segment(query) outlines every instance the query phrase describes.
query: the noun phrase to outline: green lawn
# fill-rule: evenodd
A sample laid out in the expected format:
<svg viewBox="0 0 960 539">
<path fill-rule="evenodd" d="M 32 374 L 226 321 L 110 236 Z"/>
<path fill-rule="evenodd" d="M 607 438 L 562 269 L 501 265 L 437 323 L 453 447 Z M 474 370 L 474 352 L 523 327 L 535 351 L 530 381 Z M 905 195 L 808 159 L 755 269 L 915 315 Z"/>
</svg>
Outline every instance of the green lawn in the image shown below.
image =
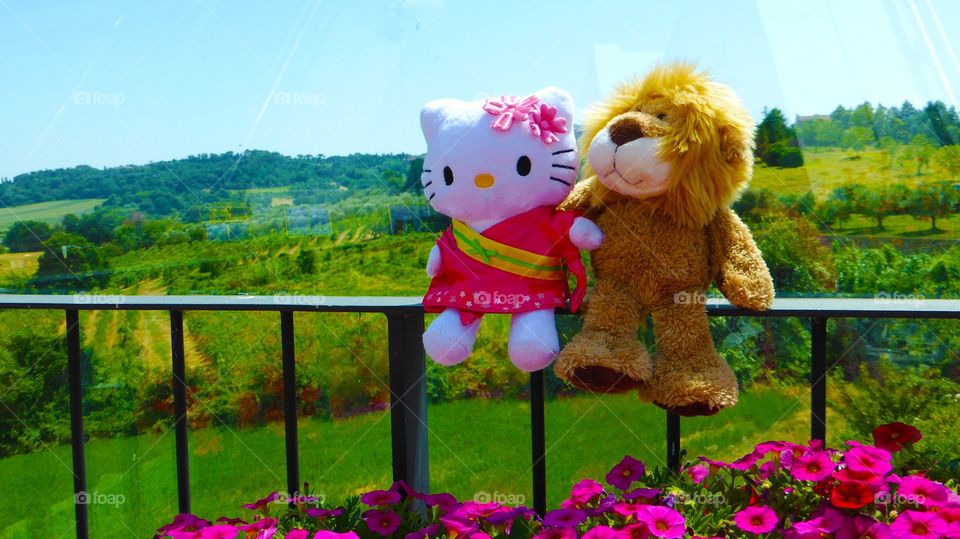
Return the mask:
<svg viewBox="0 0 960 539">
<path fill-rule="evenodd" d="M 90 211 L 106 199 L 92 198 L 94 199 L 60 200 L 9 207 L 0 207 L 0 231 L 6 230 L 13 223 L 17 221 L 33 220 L 53 224 L 59 223 L 63 216 L 72 213 L 78 215 Z"/>
<path fill-rule="evenodd" d="M 431 491 L 450 491 L 462 498 L 471 498 L 478 492 L 525 498 L 531 504 L 529 405 L 525 402 L 472 400 L 429 407 Z M 547 463 L 549 504 L 555 505 L 568 493 L 569 485 L 583 477 L 600 477 L 625 454 L 631 454 L 652 465 L 663 464 L 665 439 L 664 413 L 629 394 L 598 398 L 583 396 L 547 402 Z M 92 538 L 147 537 L 176 512 L 174 436 L 170 433 L 92 441 L 86 445 L 90 499 L 114 502 L 90 505 Z M 191 432 L 191 478 L 194 512 L 208 517 L 228 513 L 241 515 L 240 505 L 285 485 L 282 423 L 236 431 L 220 427 Z M 387 413 L 375 413 L 337 422 L 307 419 L 300 422 L 301 477 L 330 500 L 390 484 L 390 422 Z M 0 537 L 63 537 L 72 534 L 73 515 L 70 447 L 66 446 L 0 460 L 0 490 L 8 501 L 0 507 Z M 759 387 L 743 395 L 740 405 L 718 416 L 683 421 L 684 447 L 694 455 L 703 453 L 722 458 L 736 457 L 763 439 L 805 439 L 808 432 L 807 390 L 776 390 Z"/>
<path fill-rule="evenodd" d="M 831 226 L 833 234 L 840 236 L 865 236 L 876 237 L 933 239 L 950 240 L 960 238 L 960 215 L 954 215 L 937 220 L 937 230 L 931 230 L 931 222 L 916 219 L 912 216 L 906 215 L 895 215 L 885 218 L 883 222 L 884 226 L 882 230 L 877 228 L 875 219 L 859 215 L 854 215 L 840 225 Z"/>
</svg>

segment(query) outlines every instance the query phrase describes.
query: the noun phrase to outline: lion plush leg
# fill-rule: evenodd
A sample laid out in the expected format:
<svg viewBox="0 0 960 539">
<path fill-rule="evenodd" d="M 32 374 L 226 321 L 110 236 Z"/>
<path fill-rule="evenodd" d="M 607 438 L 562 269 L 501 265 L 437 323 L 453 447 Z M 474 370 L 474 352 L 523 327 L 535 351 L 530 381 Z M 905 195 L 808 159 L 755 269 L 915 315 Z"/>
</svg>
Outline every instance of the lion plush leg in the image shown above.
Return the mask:
<svg viewBox="0 0 960 539">
<path fill-rule="evenodd" d="M 447 366 L 455 365 L 465 360 L 470 354 L 474 345 L 481 319 L 476 320 L 466 325 L 461 324 L 459 309 L 447 308 L 431 323 L 423 335 L 423 343 L 426 354 L 437 363 Z"/>
<path fill-rule="evenodd" d="M 552 308 L 514 314 L 511 320 L 511 328 L 508 346 L 509 355 L 513 364 L 520 369 L 527 372 L 533 372 L 545 368 L 554 360 L 559 350 L 559 340 L 556 328 L 554 311 Z"/>
<path fill-rule="evenodd" d="M 626 286 L 610 280 L 600 280 L 589 298 L 584 320 L 584 329 L 570 341 L 559 354 L 555 370 L 559 376 L 577 386 L 597 392 L 621 392 L 636 388 L 651 375 L 650 361 L 643 343 L 637 340 L 637 331 L 646 314 L 633 294 Z"/>
<path fill-rule="evenodd" d="M 639 391 L 641 398 L 680 415 L 689 416 L 712 415 L 723 409 L 734 405 L 737 401 L 737 381 L 731 369 L 714 348 L 709 329 L 705 306 L 698 302 L 668 305 L 653 312 L 656 346 L 657 350 L 653 367 L 654 373 L 649 383 L 641 387 Z"/>
</svg>

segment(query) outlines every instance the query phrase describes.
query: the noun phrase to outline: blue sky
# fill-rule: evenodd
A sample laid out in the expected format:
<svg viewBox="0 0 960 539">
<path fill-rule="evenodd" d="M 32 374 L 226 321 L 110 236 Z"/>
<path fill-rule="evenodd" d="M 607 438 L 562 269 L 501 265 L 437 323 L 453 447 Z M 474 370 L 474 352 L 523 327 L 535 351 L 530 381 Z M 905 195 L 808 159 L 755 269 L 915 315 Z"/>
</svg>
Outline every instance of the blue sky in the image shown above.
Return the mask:
<svg viewBox="0 0 960 539">
<path fill-rule="evenodd" d="M 436 0 L 318 2 L 314 1 L 158 0 L 148 2 L 0 0 L 0 178 L 39 169 L 89 164 L 96 167 L 143 163 L 199 153 L 264 149 L 290 154 L 425 151 L 417 115 L 422 103 L 440 97 L 471 99 L 506 93 L 523 94 L 551 84 L 570 90 L 580 108 L 601 98 L 616 81 L 644 71 L 660 58 L 693 60 L 736 89 L 757 118 L 765 107 L 780 107 L 789 116 L 830 112 L 837 104 L 922 102 L 938 99 L 954 105 L 960 94 L 960 2 L 947 0 L 857 1 L 714 1 L 468 2 Z"/>
</svg>

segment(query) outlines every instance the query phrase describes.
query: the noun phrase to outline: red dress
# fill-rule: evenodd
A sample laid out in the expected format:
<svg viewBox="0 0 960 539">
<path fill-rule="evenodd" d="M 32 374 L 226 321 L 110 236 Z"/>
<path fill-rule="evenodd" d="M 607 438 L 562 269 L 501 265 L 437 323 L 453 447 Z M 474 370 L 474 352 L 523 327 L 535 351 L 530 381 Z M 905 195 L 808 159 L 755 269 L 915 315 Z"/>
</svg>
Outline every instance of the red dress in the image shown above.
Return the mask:
<svg viewBox="0 0 960 539">
<path fill-rule="evenodd" d="M 543 206 L 504 220 L 479 233 L 456 221 L 442 234 L 437 243 L 441 259 L 440 270 L 433 279 L 423 301 L 425 312 L 433 313 L 452 307 L 460 310 L 462 323 L 466 325 L 487 313 L 517 313 L 564 306 L 568 298 L 572 313 L 578 309 L 585 293 L 586 275 L 579 250 L 570 240 L 568 232 L 578 214 Z M 571 297 L 567 279 L 568 272 L 576 276 L 576 287 Z"/>
</svg>

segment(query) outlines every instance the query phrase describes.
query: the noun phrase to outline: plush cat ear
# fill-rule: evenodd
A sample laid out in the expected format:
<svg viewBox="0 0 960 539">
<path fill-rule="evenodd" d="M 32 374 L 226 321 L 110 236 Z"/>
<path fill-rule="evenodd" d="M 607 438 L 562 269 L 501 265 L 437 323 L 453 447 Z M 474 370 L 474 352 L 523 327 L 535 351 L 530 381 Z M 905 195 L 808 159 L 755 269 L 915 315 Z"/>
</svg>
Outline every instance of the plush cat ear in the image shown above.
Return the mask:
<svg viewBox="0 0 960 539">
<path fill-rule="evenodd" d="M 549 86 L 534 93 L 543 102 L 558 109 L 558 114 L 567 120 L 566 125 L 571 127 L 574 123 L 574 104 L 572 96 L 565 90 L 553 86 Z"/>
<path fill-rule="evenodd" d="M 449 99 L 441 99 L 428 102 L 421 110 L 420 117 L 421 129 L 426 140 L 431 140 L 437 133 L 444 120 L 447 116 L 453 100 Z"/>
</svg>

